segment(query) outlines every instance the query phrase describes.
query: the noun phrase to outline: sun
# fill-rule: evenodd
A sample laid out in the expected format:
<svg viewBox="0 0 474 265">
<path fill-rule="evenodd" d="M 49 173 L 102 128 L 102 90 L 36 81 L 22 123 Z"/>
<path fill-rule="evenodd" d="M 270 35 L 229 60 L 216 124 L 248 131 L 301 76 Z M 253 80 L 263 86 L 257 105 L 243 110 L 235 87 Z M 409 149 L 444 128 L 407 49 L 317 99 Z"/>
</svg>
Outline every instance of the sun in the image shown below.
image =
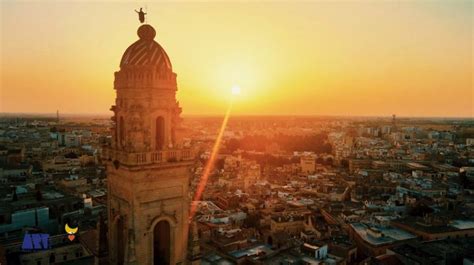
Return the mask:
<svg viewBox="0 0 474 265">
<path fill-rule="evenodd" d="M 232 95 L 239 95 L 241 93 L 241 89 L 240 86 L 236 85 L 234 85 L 231 90 Z"/>
</svg>

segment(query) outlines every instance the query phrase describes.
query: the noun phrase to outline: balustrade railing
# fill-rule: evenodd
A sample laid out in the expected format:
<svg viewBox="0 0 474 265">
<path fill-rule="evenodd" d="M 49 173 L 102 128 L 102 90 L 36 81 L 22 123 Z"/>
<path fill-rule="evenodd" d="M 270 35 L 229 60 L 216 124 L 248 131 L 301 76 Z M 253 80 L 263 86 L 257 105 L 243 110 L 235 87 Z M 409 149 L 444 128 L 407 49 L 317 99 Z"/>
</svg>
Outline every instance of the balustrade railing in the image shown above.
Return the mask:
<svg viewBox="0 0 474 265">
<path fill-rule="evenodd" d="M 170 162 L 189 161 L 194 159 L 194 154 L 193 150 L 189 149 L 175 149 L 158 151 L 133 153 L 125 152 L 116 150 L 108 149 L 109 150 L 104 150 L 103 155 L 107 158 L 111 160 L 117 160 L 123 164 L 130 165 L 139 165 L 154 164 Z"/>
</svg>

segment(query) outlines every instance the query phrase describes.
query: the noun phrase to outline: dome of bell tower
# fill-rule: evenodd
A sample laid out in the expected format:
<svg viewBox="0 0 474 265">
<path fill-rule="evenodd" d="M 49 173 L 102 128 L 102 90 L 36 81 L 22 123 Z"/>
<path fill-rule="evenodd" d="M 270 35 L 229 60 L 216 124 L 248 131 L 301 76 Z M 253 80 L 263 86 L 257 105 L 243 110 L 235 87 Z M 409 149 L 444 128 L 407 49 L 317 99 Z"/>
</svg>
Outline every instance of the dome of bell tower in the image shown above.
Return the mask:
<svg viewBox="0 0 474 265">
<path fill-rule="evenodd" d="M 154 39 L 156 35 L 155 29 L 151 25 L 145 24 L 138 28 L 137 33 L 139 40 L 138 40 L 128 47 L 122 57 L 120 65 L 121 68 L 127 67 L 144 66 L 154 66 L 161 70 L 167 70 L 172 71 L 172 68 L 170 60 L 167 54 L 160 44 L 157 43 Z"/>
<path fill-rule="evenodd" d="M 140 26 L 137 31 L 137 35 L 138 35 L 140 39 L 149 40 L 153 40 L 156 35 L 156 31 L 155 30 L 151 25 L 145 24 L 141 26 Z"/>
</svg>

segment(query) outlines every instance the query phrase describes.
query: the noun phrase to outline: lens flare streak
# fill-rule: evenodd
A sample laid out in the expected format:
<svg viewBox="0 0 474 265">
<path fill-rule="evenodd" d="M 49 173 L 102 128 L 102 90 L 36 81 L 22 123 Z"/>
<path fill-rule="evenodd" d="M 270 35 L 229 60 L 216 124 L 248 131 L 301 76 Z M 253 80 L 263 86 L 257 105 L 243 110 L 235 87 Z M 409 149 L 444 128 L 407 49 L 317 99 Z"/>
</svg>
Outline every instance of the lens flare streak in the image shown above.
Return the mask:
<svg viewBox="0 0 474 265">
<path fill-rule="evenodd" d="M 218 152 L 219 151 L 222 138 L 224 132 L 229 118 L 232 107 L 232 101 L 231 101 L 225 115 L 217 137 L 212 149 L 210 157 L 203 171 L 200 181 L 196 190 L 195 195 L 193 201 L 199 201 L 207 183 L 208 178 L 214 167 Z M 189 216 L 190 220 L 192 220 L 196 212 L 197 208 L 197 204 L 192 204 Z"/>
</svg>

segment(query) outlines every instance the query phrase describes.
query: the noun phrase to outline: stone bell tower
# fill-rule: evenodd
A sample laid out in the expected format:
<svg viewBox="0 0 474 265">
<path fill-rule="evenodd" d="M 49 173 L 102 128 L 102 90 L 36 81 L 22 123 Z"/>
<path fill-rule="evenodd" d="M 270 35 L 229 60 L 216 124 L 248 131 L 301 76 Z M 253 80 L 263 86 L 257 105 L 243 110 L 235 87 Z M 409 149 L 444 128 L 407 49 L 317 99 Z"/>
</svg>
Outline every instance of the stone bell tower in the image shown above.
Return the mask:
<svg viewBox="0 0 474 265">
<path fill-rule="evenodd" d="M 139 26 L 138 33 L 139 39 L 128 48 L 123 55 L 119 71 L 115 73 L 114 87 L 116 91 L 116 103 L 110 108 L 114 112 L 111 145 L 104 152 L 107 165 L 108 197 L 108 211 L 109 229 L 108 234 L 110 264 L 175 264 L 184 263 L 186 258 L 189 198 L 188 191 L 190 172 L 189 168 L 192 164 L 194 159 L 192 150 L 183 147 L 180 141 L 180 117 L 181 109 L 176 99 L 177 84 L 170 60 L 164 49 L 154 40 L 156 33 L 152 26 L 146 24 Z"/>
</svg>

